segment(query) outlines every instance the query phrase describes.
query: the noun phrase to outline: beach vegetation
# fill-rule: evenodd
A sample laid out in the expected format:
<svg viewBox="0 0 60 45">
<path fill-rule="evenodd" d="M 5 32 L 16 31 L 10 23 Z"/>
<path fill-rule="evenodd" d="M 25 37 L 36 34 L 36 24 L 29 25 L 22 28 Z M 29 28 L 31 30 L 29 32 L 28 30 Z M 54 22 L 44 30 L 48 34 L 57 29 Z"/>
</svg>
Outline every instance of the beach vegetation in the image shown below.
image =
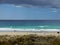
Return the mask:
<svg viewBox="0 0 60 45">
<path fill-rule="evenodd" d="M 45 36 L 41 36 L 34 34 L 36 35 L 30 34 L 32 35 L 21 35 L 23 36 L 17 35 L 0 35 L 0 45 L 60 45 L 60 36 L 50 36 L 52 35 Z"/>
</svg>

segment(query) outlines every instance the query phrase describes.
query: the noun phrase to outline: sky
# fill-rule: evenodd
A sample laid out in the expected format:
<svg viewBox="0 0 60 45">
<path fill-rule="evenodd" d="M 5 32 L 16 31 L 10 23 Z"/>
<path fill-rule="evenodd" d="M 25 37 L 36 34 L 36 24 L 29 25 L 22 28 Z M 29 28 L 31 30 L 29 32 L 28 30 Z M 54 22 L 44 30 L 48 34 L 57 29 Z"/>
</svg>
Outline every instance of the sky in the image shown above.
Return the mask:
<svg viewBox="0 0 60 45">
<path fill-rule="evenodd" d="M 60 0 L 0 0 L 0 21 L 1 19 L 4 20 L 60 20 Z"/>
</svg>

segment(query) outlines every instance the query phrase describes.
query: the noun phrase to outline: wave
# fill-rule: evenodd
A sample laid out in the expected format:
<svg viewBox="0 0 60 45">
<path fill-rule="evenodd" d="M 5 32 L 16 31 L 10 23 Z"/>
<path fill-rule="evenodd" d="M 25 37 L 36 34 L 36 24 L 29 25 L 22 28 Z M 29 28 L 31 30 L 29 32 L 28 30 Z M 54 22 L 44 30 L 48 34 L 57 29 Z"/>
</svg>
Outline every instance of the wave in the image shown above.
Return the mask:
<svg viewBox="0 0 60 45">
<path fill-rule="evenodd" d="M 24 29 L 20 28 L 22 29 L 18 28 L 0 28 L 0 31 L 60 31 L 60 29 Z"/>
</svg>

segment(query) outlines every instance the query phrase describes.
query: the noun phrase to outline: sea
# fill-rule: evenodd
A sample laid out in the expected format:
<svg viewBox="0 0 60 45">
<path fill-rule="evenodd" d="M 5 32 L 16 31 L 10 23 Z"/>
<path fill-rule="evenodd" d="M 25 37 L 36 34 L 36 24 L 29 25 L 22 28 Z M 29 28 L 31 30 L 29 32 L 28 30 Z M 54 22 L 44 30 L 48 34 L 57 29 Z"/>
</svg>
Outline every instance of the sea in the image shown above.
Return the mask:
<svg viewBox="0 0 60 45">
<path fill-rule="evenodd" d="M 60 20 L 0 20 L 0 31 L 3 31 L 1 30 L 5 31 L 6 29 L 6 31 L 10 30 L 14 30 L 19 31 L 17 30 L 22 31 L 41 31 L 41 30 L 45 31 L 46 29 L 46 31 L 50 31 L 51 30 L 52 32 L 52 28 L 54 30 L 60 30 Z M 48 30 L 48 29 L 49 29 L 50 30 Z"/>
</svg>

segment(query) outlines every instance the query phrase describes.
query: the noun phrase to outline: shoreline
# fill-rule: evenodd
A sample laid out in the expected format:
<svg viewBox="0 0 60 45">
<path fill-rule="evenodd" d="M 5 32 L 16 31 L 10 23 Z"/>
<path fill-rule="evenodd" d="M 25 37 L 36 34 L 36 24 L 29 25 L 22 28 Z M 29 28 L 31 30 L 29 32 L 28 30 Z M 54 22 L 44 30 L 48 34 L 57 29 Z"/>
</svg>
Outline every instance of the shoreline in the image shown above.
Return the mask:
<svg viewBox="0 0 60 45">
<path fill-rule="evenodd" d="M 13 31 L 11 32 L 17 31 L 15 32 L 22 31 L 40 31 L 38 32 L 42 31 L 46 31 L 44 32 L 49 31 L 47 32 L 52 31 L 50 32 L 54 31 L 53 32 L 57 31 L 55 32 L 59 31 L 60 33 L 60 29 L 37 29 L 33 28 L 31 29 L 25 28 L 27 29 L 21 28 L 0 28 L 0 31 Z"/>
<path fill-rule="evenodd" d="M 0 35 L 24 35 L 35 34 L 43 36 L 49 35 L 53 35 L 57 36 L 60 35 L 60 29 L 18 29 L 6 28 L 0 28 Z M 59 33 L 58 34 L 58 32 L 59 32 Z"/>
</svg>

